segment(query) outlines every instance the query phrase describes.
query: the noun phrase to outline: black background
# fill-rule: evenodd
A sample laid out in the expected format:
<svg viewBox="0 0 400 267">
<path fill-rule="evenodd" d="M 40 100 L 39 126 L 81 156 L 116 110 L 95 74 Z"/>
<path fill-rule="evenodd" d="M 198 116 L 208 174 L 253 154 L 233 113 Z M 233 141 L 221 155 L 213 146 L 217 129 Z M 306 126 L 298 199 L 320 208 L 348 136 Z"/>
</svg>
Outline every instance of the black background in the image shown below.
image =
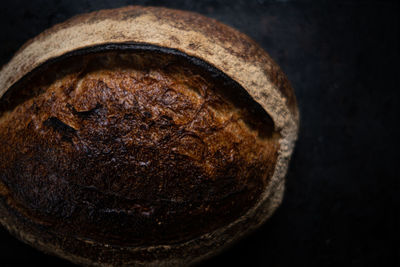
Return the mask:
<svg viewBox="0 0 400 267">
<path fill-rule="evenodd" d="M 396 266 L 399 262 L 400 252 L 399 233 L 399 189 L 398 154 L 394 144 L 399 135 L 396 105 L 399 101 L 399 20 L 396 16 L 400 14 L 399 6 L 393 1 L 294 1 L 287 0 L 229 1 L 105 1 L 18 1 L 14 0 L 0 3 L 0 65 L 5 64 L 22 44 L 45 29 L 77 14 L 102 9 L 134 4 L 162 6 L 195 11 L 219 20 L 240 30 L 256 40 L 275 60 L 289 77 L 297 96 L 301 117 L 300 135 L 287 177 L 287 186 L 283 203 L 270 220 L 257 231 L 218 256 L 205 262 L 204 266 L 224 265 L 235 266 Z M 13 238 L 4 229 L 0 227 L 0 265 L 34 265 L 71 266 L 67 261 L 43 254 Z"/>
</svg>

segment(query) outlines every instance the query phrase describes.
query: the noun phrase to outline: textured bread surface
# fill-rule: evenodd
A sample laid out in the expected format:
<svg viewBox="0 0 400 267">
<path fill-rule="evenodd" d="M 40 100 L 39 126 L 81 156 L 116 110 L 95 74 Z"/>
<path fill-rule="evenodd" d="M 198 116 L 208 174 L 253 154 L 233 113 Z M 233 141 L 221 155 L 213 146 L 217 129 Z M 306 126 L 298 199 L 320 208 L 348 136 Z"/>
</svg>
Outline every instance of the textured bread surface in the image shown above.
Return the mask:
<svg viewBox="0 0 400 267">
<path fill-rule="evenodd" d="M 127 7 L 122 9 L 100 11 L 79 16 L 46 31 L 27 43 L 0 72 L 0 222 L 19 239 L 40 249 L 83 265 L 186 265 L 211 256 L 262 224 L 280 204 L 284 188 L 284 178 L 297 135 L 299 117 L 294 94 L 286 77 L 265 51 L 246 36 L 227 26 L 194 13 L 159 8 Z M 126 51 L 129 46 L 142 48 Z"/>
<path fill-rule="evenodd" d="M 24 88 L 16 90 L 20 96 L 11 95 L 3 98 L 0 131 L 0 167 L 3 171 L 1 180 L 13 193 L 10 200 L 33 222 L 45 226 L 52 231 L 113 244 L 134 245 L 165 244 L 189 240 L 227 224 L 249 209 L 256 201 L 272 175 L 277 155 L 278 139 L 268 115 L 246 103 L 228 101 L 238 97 L 231 92 L 234 88 L 224 88 L 223 84 L 213 84 L 211 79 L 188 64 L 171 56 L 150 53 L 109 52 L 77 57 L 63 61 L 48 68 L 45 75 L 38 73 Z M 23 99 L 21 104 L 7 99 Z"/>
</svg>

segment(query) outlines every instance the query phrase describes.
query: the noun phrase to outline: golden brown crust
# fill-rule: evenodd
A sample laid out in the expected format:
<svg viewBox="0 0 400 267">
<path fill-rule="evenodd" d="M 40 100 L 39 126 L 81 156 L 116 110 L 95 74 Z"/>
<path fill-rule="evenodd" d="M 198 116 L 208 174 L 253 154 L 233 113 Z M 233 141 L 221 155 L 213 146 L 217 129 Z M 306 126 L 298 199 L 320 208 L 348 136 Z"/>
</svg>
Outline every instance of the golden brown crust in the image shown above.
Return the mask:
<svg viewBox="0 0 400 267">
<path fill-rule="evenodd" d="M 204 147 L 205 144 L 229 144 L 214 151 L 232 148 L 235 138 L 249 141 L 241 146 L 242 153 L 222 152 L 221 162 L 228 161 L 228 155 L 236 155 L 237 161 L 234 165 L 242 164 L 245 169 L 252 169 L 268 174 L 254 180 L 259 182 L 251 184 L 250 176 L 257 177 L 257 172 L 253 174 L 239 171 L 230 176 L 237 177 L 228 181 L 233 182 L 230 192 L 239 192 L 239 200 L 230 200 L 211 211 L 210 218 L 215 218 L 224 206 L 231 215 L 226 215 L 226 221 L 201 222 L 184 234 L 166 237 L 161 243 L 154 242 L 154 237 L 136 237 L 137 242 L 129 245 L 126 240 L 115 239 L 111 242 L 106 241 L 110 236 L 93 240 L 92 238 L 67 238 L 54 229 L 67 229 L 55 224 L 48 219 L 55 214 L 64 214 L 66 218 L 76 211 L 65 209 L 64 213 L 53 210 L 58 197 L 76 199 L 76 196 L 68 196 L 80 190 L 64 193 L 58 190 L 50 202 L 39 192 L 24 190 L 24 184 L 13 180 L 21 162 L 10 169 L 10 162 L 22 157 L 17 153 L 26 150 L 25 144 L 41 144 L 46 153 L 30 148 L 34 155 L 52 155 L 59 158 L 56 164 L 70 164 L 76 152 L 73 149 L 85 147 L 82 144 L 88 145 L 99 150 L 101 145 L 90 139 L 90 134 L 82 139 L 76 137 L 84 124 L 88 129 L 97 129 L 89 123 L 99 122 L 95 116 L 102 116 L 104 122 L 103 106 L 107 106 L 107 112 L 116 100 L 109 97 L 118 91 L 118 86 L 111 86 L 101 80 L 107 77 L 109 83 L 128 81 L 122 72 L 102 73 L 101 77 L 82 82 L 89 86 L 78 102 L 70 103 L 69 111 L 65 103 L 69 98 L 62 98 L 60 92 L 76 92 L 64 86 L 72 82 L 73 88 L 81 88 L 75 83 L 77 78 L 61 80 L 64 87 L 56 90 L 58 93 L 52 98 L 49 90 L 42 94 L 40 118 L 32 120 L 32 114 L 35 114 L 35 106 L 28 97 L 25 103 L 11 104 L 21 109 L 12 115 L 10 104 L 5 104 L 4 99 L 13 100 L 13 94 L 9 92 L 4 97 L 0 108 L 3 115 L 0 117 L 1 138 L 5 140 L 7 134 L 14 133 L 7 144 L 2 144 L 2 154 L 11 156 L 1 161 L 10 176 L 4 175 L 0 181 L 0 221 L 20 239 L 48 252 L 53 253 L 81 264 L 122 264 L 182 265 L 205 258 L 217 252 L 256 227 L 268 218 L 279 204 L 283 193 L 283 180 L 297 134 L 298 115 L 295 97 L 285 75 L 262 49 L 246 36 L 222 24 L 194 13 L 159 8 L 128 7 L 114 10 L 106 10 L 82 15 L 56 26 L 28 42 L 0 72 L 0 98 L 11 86 L 37 67 L 52 59 L 56 59 L 74 50 L 113 43 L 113 44 L 142 43 L 159 47 L 173 48 L 189 56 L 195 57 L 223 72 L 242 86 L 252 98 L 271 116 L 272 120 L 249 128 L 249 122 L 257 117 L 255 114 L 245 115 L 243 112 L 233 112 L 232 104 L 223 104 L 221 110 L 211 105 L 206 116 L 199 116 L 207 121 L 205 128 L 219 127 L 227 117 L 226 114 L 237 114 L 243 117 L 246 125 L 236 123 L 230 130 L 224 129 L 220 139 L 211 139 L 205 142 L 199 131 L 189 135 L 182 134 L 181 142 L 185 144 L 182 150 L 177 146 L 177 154 L 183 155 L 183 158 L 192 158 L 182 171 L 196 169 L 199 166 L 193 163 L 205 156 L 198 147 Z M 186 101 L 195 111 L 201 101 L 181 92 L 189 92 L 188 90 L 174 90 L 172 95 L 168 95 L 168 90 L 159 90 L 160 102 L 163 95 L 166 101 L 173 101 L 178 91 L 185 97 L 179 101 L 180 105 Z M 47 168 L 34 161 L 32 168 L 38 172 L 37 178 L 27 177 L 33 179 L 30 187 L 42 183 L 44 188 L 52 187 L 53 181 L 43 181 L 43 173 L 61 166 L 52 166 L 49 160 Z M 32 218 L 23 202 L 30 198 L 39 202 L 37 211 L 48 214 L 37 218 L 36 213 L 33 220 L 42 226 L 32 224 Z M 138 117 L 149 130 L 148 124 L 157 124 L 156 137 L 161 129 L 161 121 L 153 120 L 152 112 L 150 117 L 137 112 Z M 22 128 L 22 136 L 17 137 L 18 128 L 11 128 L 10 119 L 22 119 L 17 124 Z M 144 204 L 133 211 L 147 213 L 152 210 Z M 178 123 L 184 121 L 187 114 L 180 118 L 179 112 L 171 113 Z M 259 158 L 259 165 L 251 166 L 248 156 Z M 97 93 L 111 91 L 114 93 L 102 100 Z M 44 140 L 51 140 L 62 152 L 48 146 Z M 119 122 L 116 125 L 134 130 L 132 124 Z M 20 187 L 19 200 L 9 194 Z M 20 150 L 13 151 L 9 147 L 19 143 Z M 223 196 L 225 185 L 215 187 Z M 127 235 L 126 229 L 110 235 Z M 244 183 L 250 187 L 242 192 L 239 188 Z M 207 218 L 204 207 L 200 208 L 204 212 L 196 215 Z M 31 135 L 31 142 L 23 142 L 22 139 Z M 171 154 L 172 144 L 163 154 Z M 200 171 L 197 174 L 204 173 L 204 176 L 210 176 L 210 172 Z M 168 109 L 161 109 L 163 114 L 170 115 Z M 123 120 L 123 115 L 117 112 L 117 119 Z M 155 106 L 148 101 L 141 106 Z M 175 240 L 178 243 L 168 244 L 168 240 Z M 183 209 L 180 211 L 183 214 L 191 209 Z M 85 121 L 86 115 L 94 121 Z M 211 167 L 220 164 L 212 161 Z M 222 176 L 215 175 L 217 182 Z M 153 235 L 157 236 L 168 227 Z M 114 187 L 118 192 L 124 188 Z M 149 224 L 145 229 L 155 228 Z M 185 223 L 190 224 L 190 215 Z M 229 138 L 233 143 L 222 140 Z M 269 162 L 264 168 L 261 163 Z M 200 228 L 190 235 L 194 228 Z M 271 174 L 268 166 L 273 166 Z M 54 232 L 48 231 L 51 225 Z M 128 210 L 118 207 L 119 211 Z M 106 133 L 112 137 L 115 133 Z M 87 153 L 78 162 L 87 157 Z M 26 169 L 24 173 L 33 173 Z M 211 187 L 205 187 L 207 193 Z M 229 96 L 222 94 L 222 99 Z M 164 82 L 156 82 L 156 86 Z M 267 140 L 262 132 L 266 132 Z M 215 153 L 211 157 L 218 158 Z M 103 184 L 106 187 L 111 185 L 106 183 Z"/>
<path fill-rule="evenodd" d="M 0 131 L 0 169 L 4 170 L 1 179 L 13 193 L 8 200 L 18 202 L 18 210 L 33 222 L 48 226 L 47 230 L 67 236 L 76 236 L 104 243 L 125 246 L 169 244 L 189 240 L 224 226 L 246 212 L 258 199 L 262 190 L 271 178 L 279 147 L 278 136 L 268 115 L 244 101 L 233 101 L 239 97 L 233 94 L 235 88 L 225 86 L 189 64 L 171 55 L 159 55 L 149 52 L 130 52 L 116 51 L 74 57 L 49 66 L 45 72 L 36 73 L 23 88 L 14 89 L 18 95 L 8 95 L 0 101 L 2 108 Z"/>
</svg>

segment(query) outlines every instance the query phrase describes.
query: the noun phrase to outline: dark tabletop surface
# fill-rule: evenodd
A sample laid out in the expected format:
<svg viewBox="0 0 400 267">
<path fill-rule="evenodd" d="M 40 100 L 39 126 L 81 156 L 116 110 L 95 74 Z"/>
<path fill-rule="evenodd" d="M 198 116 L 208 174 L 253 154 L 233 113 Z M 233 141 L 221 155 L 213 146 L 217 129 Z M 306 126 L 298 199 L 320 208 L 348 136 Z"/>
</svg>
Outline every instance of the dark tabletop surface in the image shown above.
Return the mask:
<svg viewBox="0 0 400 267">
<path fill-rule="evenodd" d="M 0 65 L 6 63 L 23 43 L 45 29 L 74 15 L 100 9 L 116 7 L 132 4 L 162 6 L 195 11 L 219 20 L 240 30 L 256 40 L 282 68 L 289 78 L 297 95 L 301 118 L 300 134 L 287 177 L 285 197 L 281 206 L 271 218 L 261 228 L 220 255 L 206 262 L 201 266 L 396 266 L 399 262 L 400 253 L 399 232 L 399 186 L 398 155 L 394 140 L 399 137 L 397 104 L 399 100 L 399 5 L 392 1 L 296 1 L 285 0 L 231 1 L 127 1 L 120 0 L 84 1 L 57 0 L 53 1 L 14 1 L 2 1 L 0 8 Z M 69 262 L 41 253 L 18 241 L 0 226 L 0 266 L 17 265 L 28 266 L 71 266 Z"/>
</svg>

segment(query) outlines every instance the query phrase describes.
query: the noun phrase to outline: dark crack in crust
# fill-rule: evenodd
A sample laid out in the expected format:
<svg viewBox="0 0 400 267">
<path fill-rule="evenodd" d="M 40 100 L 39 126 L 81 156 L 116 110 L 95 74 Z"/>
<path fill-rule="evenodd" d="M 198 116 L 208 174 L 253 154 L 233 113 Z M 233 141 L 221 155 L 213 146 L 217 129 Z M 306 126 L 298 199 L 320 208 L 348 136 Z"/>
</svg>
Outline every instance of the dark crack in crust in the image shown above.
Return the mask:
<svg viewBox="0 0 400 267">
<path fill-rule="evenodd" d="M 83 239 L 120 246 L 142 246 L 183 242 L 213 231 L 226 225 L 242 215 L 255 204 L 272 175 L 277 157 L 279 135 L 275 132 L 272 120 L 263 109 L 249 98 L 242 97 L 241 89 L 218 79 L 210 72 L 178 56 L 146 51 L 108 51 L 70 57 L 49 65 L 6 94 L 0 101 L 0 194 L 7 199 L 7 206 L 17 218 L 36 232 L 74 239 Z M 80 255 L 85 252 L 69 252 Z"/>
</svg>

